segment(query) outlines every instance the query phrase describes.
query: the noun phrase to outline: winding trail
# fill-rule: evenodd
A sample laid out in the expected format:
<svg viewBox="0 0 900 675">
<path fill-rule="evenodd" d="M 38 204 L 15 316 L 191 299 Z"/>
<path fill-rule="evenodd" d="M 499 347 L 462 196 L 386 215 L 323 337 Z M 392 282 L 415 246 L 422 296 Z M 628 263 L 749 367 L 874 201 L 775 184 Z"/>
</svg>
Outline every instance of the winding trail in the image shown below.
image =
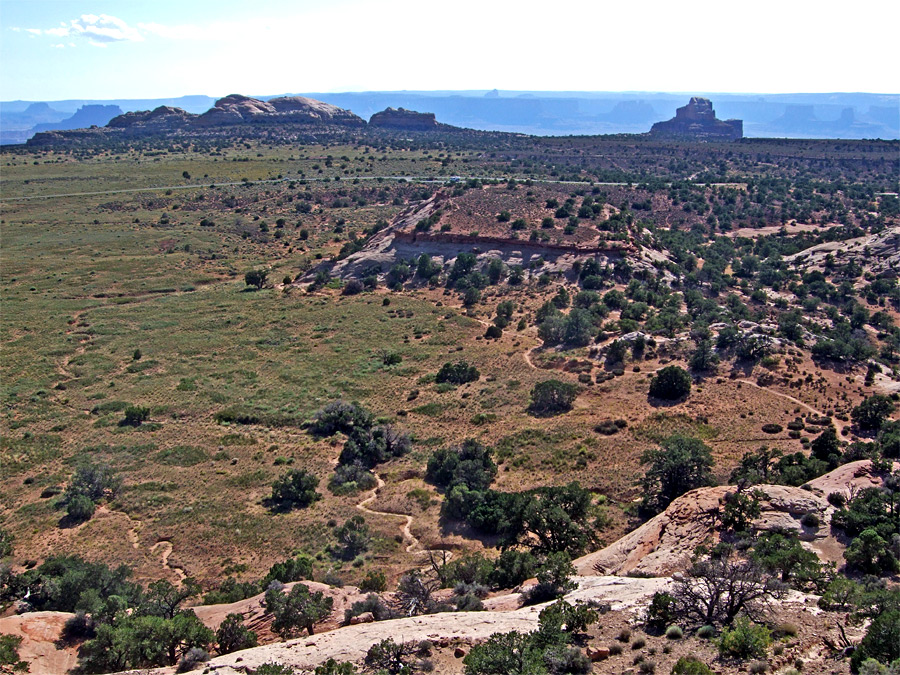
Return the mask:
<svg viewBox="0 0 900 675">
<path fill-rule="evenodd" d="M 371 490 L 368 496 L 356 504 L 356 508 L 361 511 L 372 515 L 387 516 L 406 519 L 401 529 L 404 540 L 408 542 L 405 552 L 415 555 L 429 555 L 433 553 L 440 552 L 444 554 L 444 561 L 449 560 L 452 555 L 451 550 L 438 548 L 430 549 L 422 548 L 419 539 L 412 534 L 411 527 L 414 520 L 413 515 L 374 510 L 367 506 L 377 498 L 380 489 L 386 484 L 378 474 L 374 474 L 376 479 L 376 487 Z"/>
<path fill-rule="evenodd" d="M 179 580 L 183 582 L 187 576 L 181 567 L 175 566 L 169 564 L 169 558 L 173 551 L 173 547 L 170 541 L 162 540 L 153 545 L 150 549 L 151 553 L 158 548 L 162 550 L 161 557 L 161 562 L 163 567 L 175 573 Z"/>
</svg>

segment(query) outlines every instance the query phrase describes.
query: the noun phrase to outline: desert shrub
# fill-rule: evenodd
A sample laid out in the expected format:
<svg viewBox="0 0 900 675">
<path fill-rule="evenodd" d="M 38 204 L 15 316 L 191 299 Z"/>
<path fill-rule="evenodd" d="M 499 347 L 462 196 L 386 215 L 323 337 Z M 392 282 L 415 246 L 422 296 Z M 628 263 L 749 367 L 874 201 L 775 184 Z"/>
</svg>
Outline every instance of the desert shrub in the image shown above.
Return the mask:
<svg viewBox="0 0 900 675">
<path fill-rule="evenodd" d="M 67 504 L 67 515 L 73 522 L 83 522 L 88 520 L 93 516 L 95 509 L 95 504 L 91 499 L 84 495 L 78 494 Z"/>
<path fill-rule="evenodd" d="M 748 617 L 740 616 L 734 622 L 732 626 L 723 631 L 718 643 L 719 652 L 721 656 L 741 659 L 758 658 L 764 658 L 771 642 L 771 633 L 765 626 L 752 622 Z"/>
<path fill-rule="evenodd" d="M 875 394 L 867 398 L 851 410 L 851 417 L 853 421 L 861 430 L 872 431 L 878 431 L 887 418 L 894 412 L 895 405 L 891 399 L 887 396 L 879 394 Z"/>
<path fill-rule="evenodd" d="M 630 629 L 626 627 L 620 630 L 619 634 L 617 635 L 617 639 L 621 642 L 626 643 L 630 641 L 632 633 Z"/>
<path fill-rule="evenodd" d="M 500 555 L 496 561 L 488 579 L 491 586 L 500 589 L 512 588 L 519 585 L 534 575 L 538 562 L 534 555 L 529 551 L 520 551 L 513 549 L 505 549 Z"/>
<path fill-rule="evenodd" d="M 342 290 L 342 295 L 355 295 L 363 292 L 365 288 L 363 283 L 358 279 L 353 278 L 347 281 Z"/>
<path fill-rule="evenodd" d="M 486 330 L 484 337 L 487 339 L 499 339 L 502 335 L 502 329 L 495 325 L 490 325 Z"/>
<path fill-rule="evenodd" d="M 648 630 L 661 632 L 665 627 L 670 625 L 675 619 L 674 611 L 675 599 L 672 595 L 666 592 L 656 592 L 653 596 L 647 612 L 647 619 L 646 623 Z"/>
<path fill-rule="evenodd" d="M 820 527 L 820 519 L 818 515 L 814 512 L 808 512 L 801 517 L 801 523 L 804 527 L 815 528 Z"/>
<path fill-rule="evenodd" d="M 671 670 L 671 675 L 713 675 L 713 671 L 704 663 L 694 657 L 680 657 Z"/>
<path fill-rule="evenodd" d="M 149 419 L 150 412 L 149 408 L 141 406 L 132 406 L 125 407 L 123 419 L 119 422 L 120 426 L 130 426 L 137 427 Z"/>
<path fill-rule="evenodd" d="M 543 563 L 537 570 L 536 577 L 538 583 L 522 596 L 526 604 L 537 604 L 555 599 L 567 592 L 576 588 L 577 584 L 570 579 L 577 573 L 568 554 L 564 552 L 556 552 L 548 555 Z"/>
<path fill-rule="evenodd" d="M 79 611 L 65 621 L 62 633 L 62 638 L 67 641 L 77 642 L 91 638 L 95 636 L 95 627 L 93 619 L 83 611 Z"/>
<path fill-rule="evenodd" d="M 866 573 L 872 574 L 891 573 L 899 570 L 898 560 L 888 540 L 881 537 L 876 529 L 868 528 L 859 534 L 845 551 L 844 556 L 848 564 Z"/>
<path fill-rule="evenodd" d="M 313 572 L 313 558 L 307 555 L 302 554 L 297 556 L 275 564 L 271 566 L 265 577 L 261 580 L 260 584 L 264 589 L 273 581 L 277 581 L 284 584 L 305 579 L 311 579 Z"/>
<path fill-rule="evenodd" d="M 783 636 L 795 637 L 798 633 L 799 629 L 795 624 L 789 623 L 781 623 L 776 626 L 775 631 L 774 631 L 776 635 Z"/>
<path fill-rule="evenodd" d="M 339 432 L 348 435 L 355 429 L 362 428 L 368 429 L 373 426 L 374 421 L 370 413 L 358 405 L 338 400 L 328 404 L 315 414 L 314 419 L 309 428 L 312 434 L 326 437 L 331 436 Z"/>
<path fill-rule="evenodd" d="M 828 494 L 827 501 L 833 506 L 841 510 L 846 504 L 846 497 L 843 493 L 833 492 Z"/>
<path fill-rule="evenodd" d="M 760 660 L 751 662 L 748 668 L 748 672 L 754 675 L 760 675 L 768 671 L 768 663 L 765 661 Z"/>
<path fill-rule="evenodd" d="M 391 425 L 380 425 L 369 428 L 356 428 L 350 432 L 339 456 L 339 465 L 356 465 L 369 469 L 393 457 L 401 456 L 407 453 L 411 447 L 411 441 L 409 436 Z"/>
<path fill-rule="evenodd" d="M 245 284 L 248 286 L 253 286 L 259 290 L 266 284 L 268 272 L 265 270 L 250 270 L 245 273 L 244 278 Z"/>
<path fill-rule="evenodd" d="M 773 423 L 767 423 L 762 426 L 762 431 L 766 433 L 772 434 L 776 434 L 782 432 L 783 428 L 781 425 Z"/>
<path fill-rule="evenodd" d="M 644 493 L 642 508 L 647 513 L 657 513 L 663 510 L 676 498 L 693 489 L 713 484 L 711 469 L 713 462 L 711 451 L 701 440 L 676 434 L 664 440 L 661 444 L 661 449 L 646 450 L 641 457 L 641 463 L 649 466 L 642 481 Z"/>
<path fill-rule="evenodd" d="M 621 654 L 623 650 L 622 645 L 617 643 L 613 643 L 608 646 L 610 656 L 616 656 Z"/>
<path fill-rule="evenodd" d="M 285 665 L 272 662 L 261 664 L 252 675 L 295 675 L 296 671 L 292 667 Z"/>
<path fill-rule="evenodd" d="M 653 675 L 656 671 L 656 666 L 655 662 L 649 661 L 642 661 L 638 668 L 638 672 L 644 675 Z"/>
<path fill-rule="evenodd" d="M 13 543 L 16 539 L 14 535 L 7 529 L 0 527 L 0 559 L 12 555 L 13 547 Z M 43 492 L 42 492 L 40 497 L 44 497 Z"/>
<path fill-rule="evenodd" d="M 297 469 L 292 469 L 275 481 L 272 485 L 271 501 L 276 508 L 283 510 L 290 510 L 296 508 L 305 508 L 321 498 L 320 494 L 315 491 L 320 479 L 305 470 Z"/>
<path fill-rule="evenodd" d="M 617 433 L 620 431 L 620 427 L 612 420 L 605 420 L 600 423 L 593 428 L 598 433 L 609 436 Z"/>
<path fill-rule="evenodd" d="M 469 611 L 483 611 L 485 607 L 481 599 L 475 593 L 464 593 L 456 595 L 455 599 L 455 607 L 456 611 L 466 612 Z"/>
<path fill-rule="evenodd" d="M 312 592 L 305 584 L 297 583 L 289 593 L 284 593 L 281 589 L 271 588 L 266 592 L 264 601 L 267 612 L 273 615 L 272 629 L 284 639 L 295 637 L 305 628 L 310 636 L 314 633 L 314 625 L 328 616 L 333 606 L 333 598 L 327 597 L 320 591 Z"/>
<path fill-rule="evenodd" d="M 455 363 L 445 362 L 435 377 L 435 383 L 447 383 L 459 385 L 478 380 L 481 375 L 475 366 L 470 365 L 465 361 L 461 360 Z"/>
<path fill-rule="evenodd" d="M 350 608 L 345 610 L 344 622 L 349 623 L 352 618 L 368 612 L 372 613 L 375 620 L 378 621 L 394 618 L 395 614 L 376 593 L 369 593 L 364 600 L 358 601 L 353 603 Z"/>
<path fill-rule="evenodd" d="M 257 634 L 244 625 L 242 614 L 232 613 L 227 615 L 220 625 L 216 632 L 216 639 L 219 654 L 224 654 L 257 646 Z"/>
<path fill-rule="evenodd" d="M 395 643 L 393 639 L 387 638 L 370 646 L 365 658 L 366 665 L 375 672 L 383 671 L 391 675 L 398 675 L 409 672 L 407 659 L 413 652 L 413 648 L 402 644 Z"/>
<path fill-rule="evenodd" d="M 20 660 L 18 649 L 24 637 L 19 636 L 0 634 L 0 664 L 3 668 L 3 672 L 28 672 L 30 663 Z M 5 670 L 8 666 L 9 670 Z"/>
<path fill-rule="evenodd" d="M 436 450 L 428 461 L 425 478 L 439 487 L 449 490 L 458 485 L 463 485 L 469 489 L 481 491 L 486 489 L 492 482 L 497 472 L 497 467 L 492 458 L 493 450 L 472 439 L 465 439 L 461 445 Z"/>
<path fill-rule="evenodd" d="M 110 499 L 116 496 L 121 487 L 122 481 L 111 467 L 104 465 L 97 465 L 87 464 L 78 467 L 66 489 L 63 501 L 68 502 L 80 495 L 85 496 L 93 502 L 97 502 L 105 498 Z"/>
<path fill-rule="evenodd" d="M 531 404 L 528 411 L 537 416 L 550 416 L 566 412 L 570 410 L 577 394 L 577 387 L 573 384 L 551 379 L 536 384 L 531 391 Z"/>
<path fill-rule="evenodd" d="M 344 524 L 334 529 L 334 535 L 337 540 L 337 545 L 334 551 L 338 558 L 346 561 L 351 560 L 368 549 L 370 539 L 369 528 L 364 519 L 361 515 L 355 515 L 346 520 Z"/>
<path fill-rule="evenodd" d="M 646 639 L 642 637 L 638 637 L 631 643 L 631 649 L 636 650 L 643 649 L 646 645 Z"/>
<path fill-rule="evenodd" d="M 364 491 L 373 489 L 377 483 L 376 479 L 373 473 L 362 466 L 358 464 L 339 464 L 329 482 L 328 487 L 333 493 L 342 495 L 354 493 L 358 491 Z"/>
<path fill-rule="evenodd" d="M 715 637 L 716 633 L 715 627 L 711 625 L 704 625 L 698 629 L 696 634 L 698 638 L 705 639 L 711 639 Z"/>
<path fill-rule="evenodd" d="M 737 533 L 748 532 L 751 528 L 753 520 L 760 516 L 761 510 L 759 503 L 764 495 L 756 489 L 748 492 L 739 490 L 734 493 L 725 494 L 726 503 L 721 513 L 720 525 L 722 530 Z"/>
<path fill-rule="evenodd" d="M 181 673 L 188 672 L 195 669 L 210 659 L 209 653 L 205 650 L 199 647 L 191 647 L 180 659 L 177 666 L 176 672 Z"/>
<path fill-rule="evenodd" d="M 673 625 L 666 629 L 665 635 L 667 639 L 674 640 L 679 640 L 683 638 L 683 631 L 680 627 Z"/>
<path fill-rule="evenodd" d="M 599 616 L 597 612 L 584 602 L 577 602 L 573 605 L 563 600 L 559 600 L 541 611 L 539 615 L 539 621 L 542 630 L 562 631 L 570 635 L 584 633 L 592 625 L 598 621 Z"/>
<path fill-rule="evenodd" d="M 684 369 L 678 366 L 672 365 L 663 368 L 652 378 L 649 391 L 649 395 L 654 398 L 665 400 L 677 400 L 686 396 L 690 393 L 691 385 L 691 377 Z"/>
<path fill-rule="evenodd" d="M 101 673 L 161 666 L 174 666 L 185 658 L 184 668 L 191 667 L 202 660 L 207 648 L 215 639 L 214 633 L 203 625 L 192 610 L 176 612 L 172 617 L 149 615 L 138 612 L 128 615 L 120 611 L 114 623 L 98 624 L 96 637 L 84 643 L 79 651 L 81 671 Z"/>
<path fill-rule="evenodd" d="M 347 661 L 339 662 L 332 658 L 330 658 L 315 668 L 314 675 L 356 675 L 358 672 L 356 668 L 352 663 Z"/>
<path fill-rule="evenodd" d="M 378 570 L 370 570 L 362 580 L 359 585 L 360 592 L 372 592 L 376 593 L 383 592 L 387 589 L 387 583 L 385 574 Z"/>
</svg>

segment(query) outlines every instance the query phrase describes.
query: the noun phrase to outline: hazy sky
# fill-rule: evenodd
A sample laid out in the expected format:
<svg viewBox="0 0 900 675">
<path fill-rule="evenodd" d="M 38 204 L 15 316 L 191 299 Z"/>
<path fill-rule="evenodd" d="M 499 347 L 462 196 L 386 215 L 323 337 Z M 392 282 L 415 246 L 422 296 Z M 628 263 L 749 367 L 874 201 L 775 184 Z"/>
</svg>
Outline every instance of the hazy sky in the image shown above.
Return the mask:
<svg viewBox="0 0 900 675">
<path fill-rule="evenodd" d="M 260 95 L 312 91 L 476 89 L 713 92 L 861 92 L 898 93 L 900 86 L 897 28 L 900 23 L 899 0 L 857 0 L 853 3 L 798 0 L 614 0 L 556 0 L 548 2 L 473 0 L 419 1 L 301 0 L 0 0 L 0 99 L 142 98 L 241 93 Z"/>
</svg>

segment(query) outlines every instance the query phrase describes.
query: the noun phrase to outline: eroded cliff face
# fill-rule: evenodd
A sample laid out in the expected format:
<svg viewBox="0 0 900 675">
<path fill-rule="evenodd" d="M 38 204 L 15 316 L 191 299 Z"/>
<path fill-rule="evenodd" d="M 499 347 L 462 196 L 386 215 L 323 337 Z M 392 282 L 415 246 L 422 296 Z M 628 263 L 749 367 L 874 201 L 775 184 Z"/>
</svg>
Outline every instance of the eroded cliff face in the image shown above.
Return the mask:
<svg viewBox="0 0 900 675">
<path fill-rule="evenodd" d="M 700 97 L 692 97 L 687 105 L 677 109 L 675 117 L 667 121 L 655 123 L 651 129 L 651 134 L 661 136 L 683 137 L 710 140 L 736 140 L 743 137 L 743 120 L 720 120 L 716 118 L 712 102 L 708 99 Z"/>
</svg>

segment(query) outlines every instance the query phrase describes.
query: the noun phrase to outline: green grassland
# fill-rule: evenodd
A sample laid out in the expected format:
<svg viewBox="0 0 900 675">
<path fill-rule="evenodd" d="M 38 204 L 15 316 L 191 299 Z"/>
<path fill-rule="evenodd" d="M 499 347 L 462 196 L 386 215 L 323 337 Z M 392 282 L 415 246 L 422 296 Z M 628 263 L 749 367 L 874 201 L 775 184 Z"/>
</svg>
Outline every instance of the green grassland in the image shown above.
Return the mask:
<svg viewBox="0 0 900 675">
<path fill-rule="evenodd" d="M 326 569 L 333 525 L 355 514 L 360 495 L 333 496 L 325 487 L 341 449 L 339 441 L 314 439 L 302 427 L 317 409 L 338 398 L 359 402 L 379 417 L 411 432 L 413 452 L 380 468 L 390 490 L 411 492 L 433 448 L 474 437 L 495 447 L 501 466 L 497 489 L 519 489 L 576 480 L 607 497 L 613 521 L 607 540 L 625 527 L 621 509 L 635 498 L 641 451 L 674 431 L 694 434 L 713 445 L 722 478 L 747 448 L 758 446 L 762 421 L 787 424 L 800 409 L 782 397 L 723 378 L 708 381 L 676 410 L 659 411 L 647 405 L 648 374 L 671 358 L 649 360 L 609 381 L 584 383 L 572 413 L 538 420 L 525 413 L 532 385 L 551 376 L 576 382 L 577 373 L 558 370 L 553 362 L 588 357 L 586 347 L 531 362 L 523 356 L 540 343 L 530 319 L 554 287 L 489 288 L 474 309 L 463 309 L 458 295 L 437 287 L 343 296 L 335 283 L 310 293 L 282 286 L 366 231 L 430 194 L 431 184 L 395 179 L 410 176 L 559 176 L 550 163 L 580 152 L 578 140 L 561 142 L 541 169 L 479 151 L 355 144 L 329 147 L 228 143 L 199 152 L 190 147 L 121 152 L 5 152 L 2 156 L 2 214 L 0 418 L 0 525 L 15 533 L 17 563 L 62 551 L 134 565 L 143 580 L 168 575 L 155 544 L 171 541 L 173 563 L 211 587 L 236 563 L 254 580 L 276 561 L 301 550 L 317 556 Z M 54 495 L 80 462 L 111 464 L 125 480 L 121 494 L 84 526 L 64 528 Z M 377 538 L 362 566 L 342 565 L 341 574 L 351 582 L 375 566 L 395 572 L 414 563 L 399 539 L 400 518 L 366 515 Z M 318 475 L 323 499 L 308 509 L 275 515 L 262 504 L 274 480 L 289 468 L 304 468 Z M 481 380 L 458 387 L 434 384 L 434 375 L 444 362 L 464 358 L 479 368 Z M 516 301 L 513 323 L 500 340 L 481 339 L 497 301 Z M 419 513 L 413 531 L 426 545 L 455 537 L 440 529 L 436 507 Z M 127 405 L 149 407 L 149 420 L 138 428 L 119 425 Z M 242 275 L 258 267 L 269 270 L 269 286 L 258 291 L 248 289 Z M 627 426 L 610 437 L 595 431 L 598 423 L 621 419 Z M 781 437 L 765 441 L 786 451 L 800 451 L 801 440 Z M 383 352 L 399 353 L 401 363 L 384 366 Z M 525 317 L 529 328 L 513 329 Z"/>
</svg>

